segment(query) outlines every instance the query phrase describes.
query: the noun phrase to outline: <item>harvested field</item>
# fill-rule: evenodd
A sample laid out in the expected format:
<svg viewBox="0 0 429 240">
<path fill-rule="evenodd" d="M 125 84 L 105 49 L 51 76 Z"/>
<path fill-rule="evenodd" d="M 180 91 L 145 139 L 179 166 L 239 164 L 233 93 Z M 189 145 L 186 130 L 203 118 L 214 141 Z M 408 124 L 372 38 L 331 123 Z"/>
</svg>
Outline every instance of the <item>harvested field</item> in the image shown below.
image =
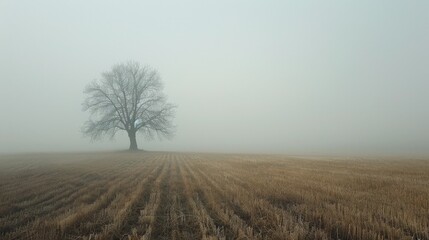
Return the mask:
<svg viewBox="0 0 429 240">
<path fill-rule="evenodd" d="M 429 239 L 429 160 L 405 159 L 358 159 L 302 158 L 273 155 L 203 154 L 192 153 L 117 152 L 113 153 L 51 154 L 0 156 L 0 239 L 343 239 Z"/>
</svg>

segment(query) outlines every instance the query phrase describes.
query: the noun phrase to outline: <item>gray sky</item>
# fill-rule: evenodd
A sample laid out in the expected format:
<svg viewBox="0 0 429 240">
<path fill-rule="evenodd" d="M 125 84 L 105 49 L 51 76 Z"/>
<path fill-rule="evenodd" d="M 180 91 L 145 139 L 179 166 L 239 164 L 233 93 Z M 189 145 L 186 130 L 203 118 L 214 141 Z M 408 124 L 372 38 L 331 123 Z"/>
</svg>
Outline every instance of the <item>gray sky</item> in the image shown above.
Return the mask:
<svg viewBox="0 0 429 240">
<path fill-rule="evenodd" d="M 175 138 L 170 141 L 147 141 L 139 137 L 139 147 L 155 150 L 249 152 L 304 154 L 429 154 L 429 1 L 184 1 L 6 1 L 0 1 L 0 152 L 63 151 L 126 149 L 129 143 L 125 134 L 118 135 L 115 141 L 106 140 L 94 143 L 81 135 L 80 128 L 89 115 L 81 110 L 84 86 L 116 63 L 132 60 L 151 65 L 160 72 L 169 101 L 178 105 L 176 120 L 177 130 Z"/>
</svg>

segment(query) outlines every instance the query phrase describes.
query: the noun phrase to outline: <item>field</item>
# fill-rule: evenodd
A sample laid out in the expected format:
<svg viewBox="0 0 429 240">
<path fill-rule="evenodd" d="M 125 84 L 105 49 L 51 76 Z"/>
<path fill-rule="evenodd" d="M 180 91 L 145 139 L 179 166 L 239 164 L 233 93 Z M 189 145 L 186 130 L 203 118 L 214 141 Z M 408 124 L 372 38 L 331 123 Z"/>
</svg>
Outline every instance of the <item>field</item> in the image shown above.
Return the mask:
<svg viewBox="0 0 429 240">
<path fill-rule="evenodd" d="M 110 153 L 41 154 L 0 156 L 0 239 L 342 239 L 429 239 L 429 160 L 405 159 L 352 159 L 330 158 L 302 158 L 277 155 L 201 154 L 195 153 L 114 152 Z"/>
</svg>

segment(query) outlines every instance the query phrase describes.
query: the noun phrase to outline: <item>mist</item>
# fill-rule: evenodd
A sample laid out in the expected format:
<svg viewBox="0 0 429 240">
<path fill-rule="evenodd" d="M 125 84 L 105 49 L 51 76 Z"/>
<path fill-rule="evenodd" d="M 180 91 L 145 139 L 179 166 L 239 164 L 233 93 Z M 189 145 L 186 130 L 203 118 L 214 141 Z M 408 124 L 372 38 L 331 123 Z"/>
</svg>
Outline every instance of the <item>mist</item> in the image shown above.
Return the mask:
<svg viewBox="0 0 429 240">
<path fill-rule="evenodd" d="M 174 122 L 176 126 L 175 137 L 170 140 L 148 140 L 141 136 L 137 140 L 141 149 L 159 151 L 190 151 L 345 155 L 429 155 L 429 1 L 365 1 L 351 2 L 329 1 L 144 1 L 1 1 L 0 6 L 0 133 L 0 153 L 120 150 L 128 148 L 127 134 L 121 133 L 114 139 L 93 142 L 82 135 L 81 128 L 90 115 L 82 110 L 83 92 L 86 85 L 116 64 L 131 60 L 150 65 L 160 73 L 168 100 L 178 106 Z"/>
</svg>

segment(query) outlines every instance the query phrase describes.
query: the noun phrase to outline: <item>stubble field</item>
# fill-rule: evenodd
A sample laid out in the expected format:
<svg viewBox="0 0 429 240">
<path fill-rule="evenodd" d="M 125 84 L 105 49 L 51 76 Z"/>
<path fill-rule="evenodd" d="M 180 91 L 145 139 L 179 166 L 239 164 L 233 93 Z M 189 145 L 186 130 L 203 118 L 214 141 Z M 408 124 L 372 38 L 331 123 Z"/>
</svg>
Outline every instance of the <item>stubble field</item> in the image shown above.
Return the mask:
<svg viewBox="0 0 429 240">
<path fill-rule="evenodd" d="M 0 239 L 343 239 L 429 239 L 429 160 L 405 159 L 366 159 L 302 158 L 273 155 L 203 154 L 192 153 L 117 152 L 113 153 L 51 154 L 0 156 Z"/>
</svg>

